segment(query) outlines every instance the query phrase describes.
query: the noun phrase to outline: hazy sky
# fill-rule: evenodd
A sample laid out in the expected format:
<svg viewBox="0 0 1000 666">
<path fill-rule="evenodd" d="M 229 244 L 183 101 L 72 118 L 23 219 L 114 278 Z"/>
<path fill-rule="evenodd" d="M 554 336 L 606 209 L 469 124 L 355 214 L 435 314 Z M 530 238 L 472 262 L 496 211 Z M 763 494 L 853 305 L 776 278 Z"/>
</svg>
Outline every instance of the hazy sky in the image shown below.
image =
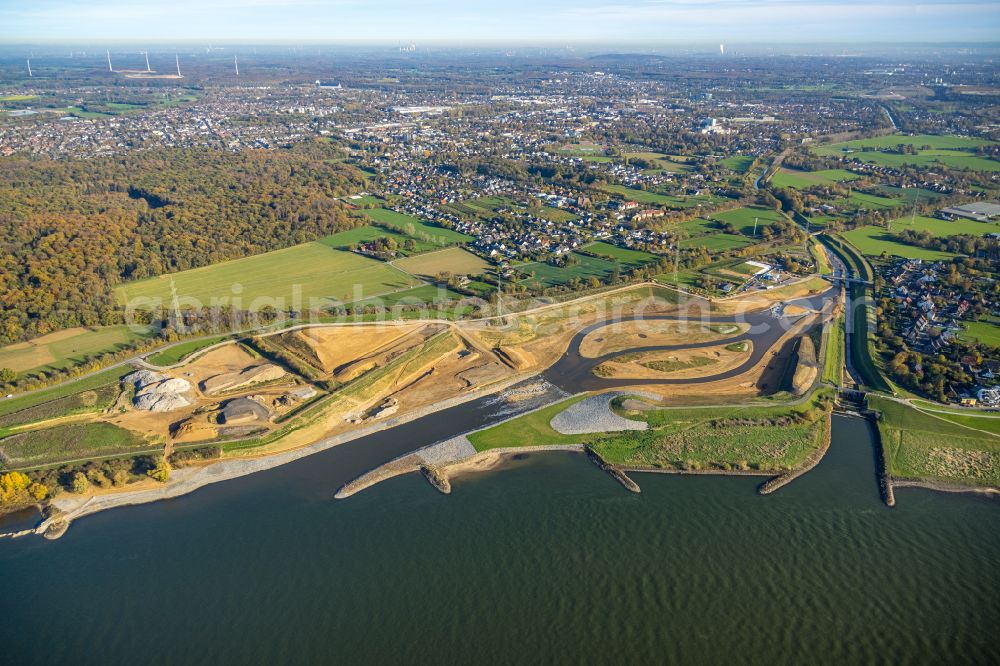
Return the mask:
<svg viewBox="0 0 1000 666">
<path fill-rule="evenodd" d="M 1000 30 L 1000 0 L 314 0 L 0 0 L 0 41 L 191 40 L 235 40 L 240 41 L 285 40 L 413 42 L 426 41 L 522 41 L 693 42 L 739 41 L 793 42 L 884 41 L 901 42 L 936 41 L 997 41 Z"/>
</svg>

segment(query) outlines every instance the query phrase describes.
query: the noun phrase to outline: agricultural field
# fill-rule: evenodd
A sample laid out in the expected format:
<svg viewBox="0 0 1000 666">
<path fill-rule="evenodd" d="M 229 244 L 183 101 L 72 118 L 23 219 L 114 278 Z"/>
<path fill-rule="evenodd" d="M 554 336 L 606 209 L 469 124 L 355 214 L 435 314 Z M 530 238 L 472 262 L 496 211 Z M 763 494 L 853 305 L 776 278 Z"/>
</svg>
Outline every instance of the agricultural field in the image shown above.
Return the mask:
<svg viewBox="0 0 1000 666">
<path fill-rule="evenodd" d="M 907 205 L 931 201 L 935 201 L 945 196 L 933 191 L 915 187 L 903 188 L 887 185 L 880 185 L 876 188 L 887 196 L 900 200 Z"/>
<path fill-rule="evenodd" d="M 634 200 L 640 203 L 657 205 L 680 210 L 702 206 L 711 206 L 726 200 L 722 198 L 708 195 L 703 196 L 671 195 L 651 191 L 639 190 L 621 185 L 606 185 L 600 189 L 606 192 L 623 196 L 628 200 Z"/>
<path fill-rule="evenodd" d="M 905 203 L 902 200 L 889 198 L 862 192 L 852 192 L 848 197 L 831 201 L 832 204 L 841 208 L 849 210 L 886 210 L 901 206 Z"/>
<path fill-rule="evenodd" d="M 428 224 L 412 216 L 387 209 L 362 210 L 363 215 L 374 221 L 410 236 L 442 247 L 471 241 L 471 237 L 453 230 Z"/>
<path fill-rule="evenodd" d="M 754 241 L 747 237 L 724 233 L 717 233 L 715 234 L 707 235 L 689 238 L 679 242 L 678 246 L 683 248 L 700 247 L 713 252 L 740 248 L 752 244 Z"/>
<path fill-rule="evenodd" d="M 117 455 L 132 454 L 162 446 L 147 441 L 127 430 L 108 423 L 93 422 L 89 423 L 73 423 L 42 429 L 25 431 L 0 439 L 0 464 L 5 468 L 18 468 L 37 467 L 67 461 Z"/>
<path fill-rule="evenodd" d="M 393 261 L 394 266 L 406 272 L 416 276 L 434 278 L 443 272 L 453 275 L 461 275 L 478 276 L 489 270 L 490 264 L 476 255 L 464 249 L 457 247 L 454 247 Z"/>
<path fill-rule="evenodd" d="M 692 167 L 684 157 L 673 157 L 659 153 L 649 152 L 630 152 L 624 154 L 625 160 L 641 159 L 651 163 L 652 167 L 645 170 L 645 173 L 671 172 L 674 173 L 691 171 Z"/>
<path fill-rule="evenodd" d="M 657 275 L 652 279 L 657 283 L 684 289 L 692 290 L 712 296 L 724 295 L 718 288 L 725 284 L 731 284 L 735 287 L 743 283 L 743 280 L 713 273 L 723 264 L 715 264 L 699 269 L 690 269 Z M 714 279 L 715 288 L 706 289 L 701 286 L 707 275 Z"/>
<path fill-rule="evenodd" d="M 390 309 L 398 306 L 435 304 L 440 304 L 462 300 L 465 296 L 442 287 L 431 285 L 423 285 L 414 288 L 396 292 L 382 296 L 361 300 L 352 304 L 354 308 L 372 307 Z"/>
<path fill-rule="evenodd" d="M 927 249 L 896 242 L 891 239 L 891 234 L 905 230 L 930 233 L 935 236 L 944 237 L 963 234 L 976 236 L 1000 232 L 1000 222 L 984 223 L 966 219 L 950 221 L 921 216 L 911 217 L 904 216 L 896 219 L 889 223 L 889 229 L 873 226 L 861 227 L 841 234 L 868 256 L 878 256 L 884 251 L 891 255 L 929 260 L 947 259 L 955 255 L 945 252 Z"/>
<path fill-rule="evenodd" d="M 629 268 L 636 268 L 658 260 L 656 255 L 643 251 L 625 248 L 599 241 L 588 245 L 583 248 L 586 251 L 617 262 L 620 264 Z"/>
<path fill-rule="evenodd" d="M 576 278 L 583 280 L 591 278 L 603 280 L 622 268 L 615 261 L 572 253 L 575 262 L 563 267 L 555 266 L 547 263 L 539 262 L 519 266 L 518 271 L 526 276 L 522 282 L 543 287 L 559 286 L 569 284 Z"/>
<path fill-rule="evenodd" d="M 590 142 L 580 142 L 572 144 L 567 143 L 557 147 L 556 150 L 559 154 L 578 156 L 582 156 L 600 154 L 604 152 L 605 148 L 604 146 Z"/>
<path fill-rule="evenodd" d="M 761 227 L 765 226 L 778 221 L 787 219 L 782 213 L 774 209 L 760 206 L 751 206 L 712 214 L 710 218 L 719 222 L 732 224 L 739 233 L 748 236 L 753 236 L 755 223 L 757 227 L 757 233 L 759 237 Z"/>
<path fill-rule="evenodd" d="M 785 168 L 781 168 L 771 177 L 770 181 L 775 187 L 803 189 L 818 186 L 826 186 L 857 179 L 861 177 L 843 169 L 820 170 L 811 172 Z"/>
<path fill-rule="evenodd" d="M 111 406 L 114 402 L 119 392 L 119 383 L 115 381 L 89 390 L 85 390 L 0 416 L 0 437 L 9 434 L 9 428 L 23 424 L 29 424 L 81 413 L 99 412 Z"/>
<path fill-rule="evenodd" d="M 130 343 L 150 337 L 152 333 L 148 329 L 134 330 L 130 326 L 114 326 L 86 328 L 82 327 L 67 329 L 36 338 L 32 340 L 0 348 L 0 368 L 9 368 L 21 374 L 45 370 L 60 369 L 83 363 L 90 356 L 102 353 L 118 351 L 126 348 Z"/>
<path fill-rule="evenodd" d="M 746 173 L 754 161 L 756 157 L 743 155 L 738 155 L 722 159 L 721 163 L 729 169 L 738 173 Z"/>
<path fill-rule="evenodd" d="M 878 137 L 832 144 L 815 148 L 817 154 L 829 156 L 843 156 L 881 165 L 895 167 L 907 164 L 928 167 L 942 165 L 953 168 L 983 171 L 1000 171 L 1000 161 L 977 156 L 973 152 L 977 146 L 991 144 L 988 140 L 951 136 L 921 135 L 912 136 L 899 135 L 890 135 Z M 894 149 L 899 145 L 912 146 L 917 152 L 913 154 L 886 152 Z"/>
<path fill-rule="evenodd" d="M 579 219 L 577 215 L 569 211 L 551 206 L 543 206 L 538 215 L 541 218 L 557 223 L 562 223 L 572 221 Z"/>
<path fill-rule="evenodd" d="M 512 199 L 508 197 L 500 196 L 490 196 L 488 197 L 481 197 L 464 201 L 458 206 L 467 206 L 473 208 L 475 212 L 490 214 L 502 209 L 518 209 L 523 207 Z"/>
<path fill-rule="evenodd" d="M 352 205 L 362 207 L 374 206 L 379 207 L 385 205 L 385 201 L 379 197 L 372 195 L 355 195 L 353 196 L 344 197 L 346 202 Z"/>
<path fill-rule="evenodd" d="M 878 396 L 869 396 L 868 406 L 881 414 L 878 425 L 890 473 L 894 477 L 952 482 L 973 485 L 1000 485 L 1000 419 L 990 418 L 991 415 L 959 414 L 946 410 L 925 411 Z"/>
<path fill-rule="evenodd" d="M 986 223 L 963 218 L 950 221 L 936 218 L 920 216 L 912 217 L 904 216 L 890 222 L 891 231 L 900 231 L 908 229 L 921 232 L 926 231 L 935 236 L 944 237 L 956 235 L 966 235 L 979 236 L 991 233 L 1000 233 L 1000 220 Z"/>
<path fill-rule="evenodd" d="M 381 238 L 391 238 L 396 242 L 398 254 L 405 256 L 436 250 L 442 246 L 419 238 L 409 236 L 391 229 L 375 225 L 366 225 L 327 236 L 316 241 L 339 250 L 348 250 L 351 246 Z M 409 251 L 404 247 L 407 241 L 413 241 L 413 247 Z"/>
<path fill-rule="evenodd" d="M 351 253 L 333 249 L 320 242 L 312 242 L 284 249 L 122 285 L 115 290 L 121 304 L 132 303 L 145 307 L 171 303 L 175 292 L 181 305 L 196 302 L 203 305 L 231 303 L 236 290 L 244 308 L 253 307 L 254 301 L 261 305 L 269 304 L 277 308 L 296 308 L 325 307 L 338 302 L 350 302 L 364 297 L 398 291 L 418 285 L 419 280 L 387 264 Z"/>
<path fill-rule="evenodd" d="M 71 381 L 48 389 L 41 390 L 24 395 L 0 400 L 0 417 L 37 406 L 85 391 L 94 390 L 106 385 L 119 383 L 120 378 L 134 370 L 131 366 L 114 368 L 90 375 L 75 381 Z"/>
<path fill-rule="evenodd" d="M 897 242 L 892 239 L 890 234 L 885 228 L 874 226 L 864 226 L 840 234 L 847 240 L 861 251 L 865 256 L 879 257 L 883 251 L 888 254 L 910 259 L 919 259 L 931 261 L 953 258 L 951 253 L 928 249 Z"/>
</svg>

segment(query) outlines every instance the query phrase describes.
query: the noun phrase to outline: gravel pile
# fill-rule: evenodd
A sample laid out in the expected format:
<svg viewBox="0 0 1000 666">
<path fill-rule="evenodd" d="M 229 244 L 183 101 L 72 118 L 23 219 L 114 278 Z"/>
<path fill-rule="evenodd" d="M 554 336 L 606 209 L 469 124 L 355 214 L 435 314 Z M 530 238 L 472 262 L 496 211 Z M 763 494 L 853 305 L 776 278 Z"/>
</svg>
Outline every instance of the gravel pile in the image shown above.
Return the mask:
<svg viewBox="0 0 1000 666">
<path fill-rule="evenodd" d="M 431 445 L 417 451 L 416 455 L 420 457 L 425 464 L 434 465 L 440 465 L 461 460 L 476 454 L 476 450 L 464 434 L 456 437 Z"/>
<path fill-rule="evenodd" d="M 624 393 L 617 392 L 594 395 L 584 399 L 572 405 L 554 416 L 550 423 L 551 427 L 558 432 L 565 435 L 628 431 L 633 430 L 648 430 L 648 423 L 627 419 L 612 413 L 609 402 Z"/>
<path fill-rule="evenodd" d="M 124 381 L 135 386 L 136 392 L 133 404 L 137 409 L 153 412 L 167 412 L 176 410 L 191 405 L 190 401 L 184 394 L 191 390 L 191 385 L 187 380 L 179 378 L 169 378 L 161 374 L 146 370 L 140 370 L 125 377 Z"/>
</svg>

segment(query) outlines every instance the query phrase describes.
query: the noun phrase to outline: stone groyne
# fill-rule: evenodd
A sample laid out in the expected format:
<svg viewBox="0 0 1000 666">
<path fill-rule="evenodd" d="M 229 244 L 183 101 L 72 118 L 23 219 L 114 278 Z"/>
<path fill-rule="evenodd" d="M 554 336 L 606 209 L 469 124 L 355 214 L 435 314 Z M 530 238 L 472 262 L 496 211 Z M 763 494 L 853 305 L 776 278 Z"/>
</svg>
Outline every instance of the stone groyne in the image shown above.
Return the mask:
<svg viewBox="0 0 1000 666">
<path fill-rule="evenodd" d="M 765 481 L 758 489 L 759 494 L 764 495 L 770 494 L 780 489 L 802 475 L 812 470 L 824 457 L 830 446 L 832 438 L 832 408 L 827 410 L 826 418 L 826 425 L 824 430 L 823 439 L 819 448 L 811 454 L 807 458 L 800 466 L 781 475 Z"/>
<path fill-rule="evenodd" d="M 885 504 L 890 507 L 894 507 L 896 503 L 894 492 L 893 481 L 890 475 L 884 445 L 878 425 L 878 413 L 867 409 L 862 415 L 868 423 L 874 447 L 876 470 L 881 496 Z"/>
<path fill-rule="evenodd" d="M 601 469 L 609 474 L 629 491 L 635 493 L 640 493 L 641 489 L 637 483 L 629 477 L 623 471 L 608 463 L 595 451 L 589 446 L 585 446 L 584 451 L 590 461 L 597 465 Z"/>
</svg>

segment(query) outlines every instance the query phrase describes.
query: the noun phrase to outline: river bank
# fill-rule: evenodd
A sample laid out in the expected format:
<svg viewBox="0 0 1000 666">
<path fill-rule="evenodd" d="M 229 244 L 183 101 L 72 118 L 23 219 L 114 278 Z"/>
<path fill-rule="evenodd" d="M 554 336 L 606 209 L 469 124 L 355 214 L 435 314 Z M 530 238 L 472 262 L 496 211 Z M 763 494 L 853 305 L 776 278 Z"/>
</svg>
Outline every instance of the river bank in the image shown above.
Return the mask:
<svg viewBox="0 0 1000 666">
<path fill-rule="evenodd" d="M 245 457 L 225 459 L 202 465 L 173 470 L 169 481 L 158 487 L 86 496 L 61 496 L 51 502 L 51 514 L 34 529 L 34 533 L 50 538 L 62 536 L 72 521 L 108 509 L 160 501 L 186 495 L 205 486 L 275 468 L 334 447 L 421 420 L 434 414 L 498 395 L 518 384 L 531 381 L 531 376 L 519 376 L 494 385 L 415 410 L 347 432 L 320 440 L 306 446 L 262 457 Z"/>
</svg>

